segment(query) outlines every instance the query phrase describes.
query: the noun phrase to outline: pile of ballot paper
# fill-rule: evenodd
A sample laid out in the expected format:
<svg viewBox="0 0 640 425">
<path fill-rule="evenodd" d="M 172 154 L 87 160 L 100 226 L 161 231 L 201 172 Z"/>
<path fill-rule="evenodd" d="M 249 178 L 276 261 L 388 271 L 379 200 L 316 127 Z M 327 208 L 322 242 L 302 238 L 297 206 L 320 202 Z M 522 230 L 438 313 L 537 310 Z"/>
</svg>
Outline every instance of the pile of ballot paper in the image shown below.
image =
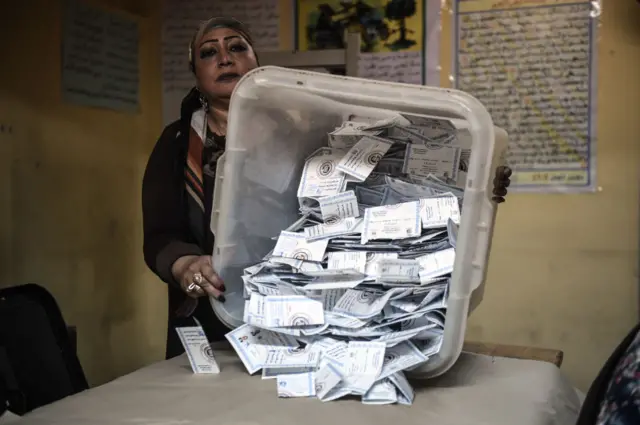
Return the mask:
<svg viewBox="0 0 640 425">
<path fill-rule="evenodd" d="M 245 296 L 244 325 L 226 335 L 251 375 L 261 369 L 263 379 L 275 379 L 279 397 L 316 397 L 322 401 L 336 400 L 348 395 L 357 395 L 367 404 L 412 403 L 414 394 L 403 372 L 425 365 L 441 348 L 449 283 L 454 264 L 456 241 L 463 191 L 459 174 L 467 170 L 463 158 L 469 154 L 455 145 L 456 130 L 451 121 L 404 114 L 376 122 L 352 119 L 328 134 L 328 146 L 319 149 L 307 159 L 299 184 L 300 219 L 281 232 L 271 253 L 260 263 L 246 268 L 243 276 Z"/>
</svg>

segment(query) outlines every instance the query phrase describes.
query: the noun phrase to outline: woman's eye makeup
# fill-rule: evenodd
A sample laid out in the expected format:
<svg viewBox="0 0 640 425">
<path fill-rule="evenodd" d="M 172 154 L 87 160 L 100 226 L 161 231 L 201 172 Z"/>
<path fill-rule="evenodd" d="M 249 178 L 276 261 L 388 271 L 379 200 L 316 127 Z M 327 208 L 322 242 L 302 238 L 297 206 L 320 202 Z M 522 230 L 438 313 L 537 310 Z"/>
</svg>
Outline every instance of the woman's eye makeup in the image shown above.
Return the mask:
<svg viewBox="0 0 640 425">
<path fill-rule="evenodd" d="M 229 47 L 229 50 L 233 52 L 243 52 L 249 50 L 246 48 L 248 47 L 243 44 L 236 44 Z"/>
<path fill-rule="evenodd" d="M 210 58 L 214 56 L 218 53 L 218 48 L 202 48 L 200 51 L 200 58 L 203 59 Z M 248 47 L 244 44 L 240 43 L 236 43 L 227 47 L 228 51 L 234 53 L 242 53 L 247 51 Z"/>
<path fill-rule="evenodd" d="M 207 48 L 209 49 L 201 49 L 200 54 L 200 58 L 203 59 L 214 56 L 217 52 L 217 50 L 212 48 Z"/>
</svg>

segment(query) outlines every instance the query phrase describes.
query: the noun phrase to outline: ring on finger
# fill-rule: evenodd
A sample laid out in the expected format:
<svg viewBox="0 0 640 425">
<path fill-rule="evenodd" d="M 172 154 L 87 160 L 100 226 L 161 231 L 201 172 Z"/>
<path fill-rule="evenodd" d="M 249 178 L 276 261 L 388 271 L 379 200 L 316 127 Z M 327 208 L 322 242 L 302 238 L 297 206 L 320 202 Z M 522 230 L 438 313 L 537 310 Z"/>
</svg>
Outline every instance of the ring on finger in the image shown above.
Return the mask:
<svg viewBox="0 0 640 425">
<path fill-rule="evenodd" d="M 191 283 L 187 289 L 187 292 L 191 293 L 192 292 L 203 292 L 204 290 L 203 288 L 193 283 Z"/>
<path fill-rule="evenodd" d="M 201 289 L 200 286 L 203 280 L 203 275 L 199 272 L 198 272 L 194 274 L 192 283 L 190 283 L 189 287 L 188 285 L 187 292 L 191 292 L 195 290 Z"/>
<path fill-rule="evenodd" d="M 194 284 L 194 289 L 193 289 L 187 292 L 192 293 L 204 293 L 204 289 L 202 287 L 195 285 Z"/>
</svg>

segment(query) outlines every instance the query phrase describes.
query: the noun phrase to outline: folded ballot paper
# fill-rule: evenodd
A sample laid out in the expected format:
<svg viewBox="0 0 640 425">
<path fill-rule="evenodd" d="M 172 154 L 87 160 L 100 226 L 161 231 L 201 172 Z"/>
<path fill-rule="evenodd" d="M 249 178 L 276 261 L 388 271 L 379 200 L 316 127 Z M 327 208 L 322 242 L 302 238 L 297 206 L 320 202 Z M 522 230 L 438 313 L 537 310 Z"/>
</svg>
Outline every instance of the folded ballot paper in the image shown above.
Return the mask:
<svg viewBox="0 0 640 425">
<path fill-rule="evenodd" d="M 359 396 L 364 404 L 412 404 L 414 393 L 403 373 L 429 361 L 441 348 L 450 276 L 454 267 L 456 240 L 463 192 L 459 174 L 467 170 L 461 159 L 469 154 L 456 145 L 456 128 L 447 120 L 402 114 L 384 121 L 348 121 L 328 135 L 328 144 L 311 155 L 306 161 L 299 184 L 300 218 L 280 233 L 270 254 L 260 263 L 244 269 L 245 298 L 244 325 L 226 334 L 250 374 L 262 371 L 262 378 L 275 380 L 278 397 L 315 397 L 322 401 L 330 401 L 351 395 Z"/>
</svg>

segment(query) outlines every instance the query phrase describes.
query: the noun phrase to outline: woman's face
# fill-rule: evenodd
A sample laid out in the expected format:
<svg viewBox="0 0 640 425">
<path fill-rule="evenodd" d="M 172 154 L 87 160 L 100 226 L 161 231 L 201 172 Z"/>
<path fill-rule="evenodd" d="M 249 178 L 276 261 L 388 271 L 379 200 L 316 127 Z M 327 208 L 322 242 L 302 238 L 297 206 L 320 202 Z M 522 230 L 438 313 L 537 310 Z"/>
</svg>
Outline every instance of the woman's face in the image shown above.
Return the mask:
<svg viewBox="0 0 640 425">
<path fill-rule="evenodd" d="M 244 74 L 258 66 L 254 51 L 247 41 L 236 31 L 226 28 L 216 28 L 206 32 L 196 42 L 194 48 L 194 65 L 198 89 L 210 98 L 222 98 L 229 99 L 237 83 Z"/>
</svg>

